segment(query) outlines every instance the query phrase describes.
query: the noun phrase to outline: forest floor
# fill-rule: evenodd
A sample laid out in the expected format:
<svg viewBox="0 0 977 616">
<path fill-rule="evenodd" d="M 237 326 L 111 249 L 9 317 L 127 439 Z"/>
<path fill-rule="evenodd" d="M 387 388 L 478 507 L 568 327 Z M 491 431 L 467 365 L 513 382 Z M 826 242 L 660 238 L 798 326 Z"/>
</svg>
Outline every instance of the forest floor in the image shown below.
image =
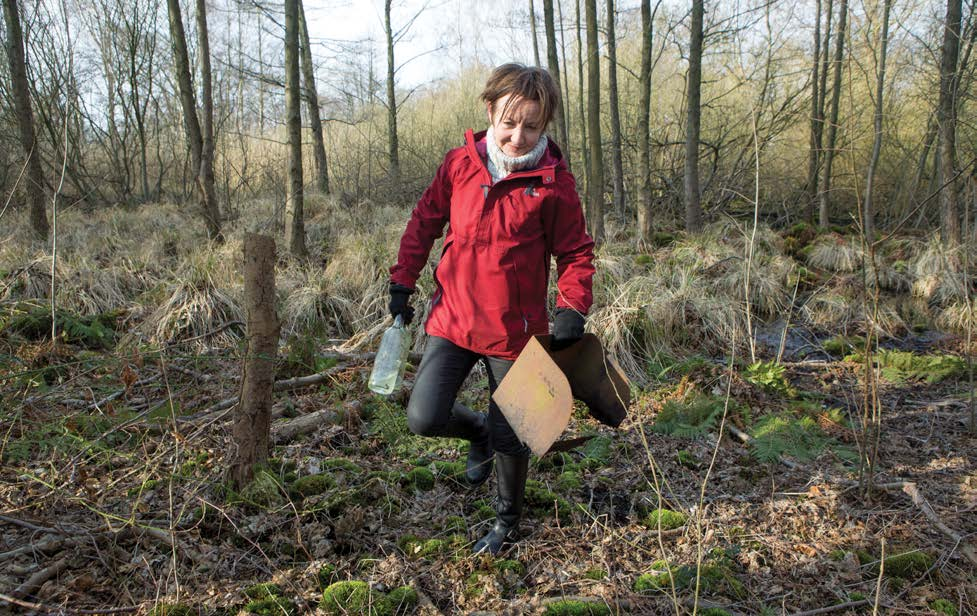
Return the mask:
<svg viewBox="0 0 977 616">
<path fill-rule="evenodd" d="M 316 383 L 277 394 L 273 459 L 250 488 L 236 494 L 224 484 L 231 410 L 207 410 L 237 393 L 238 351 L 110 353 L 36 341 L 17 351 L 28 366 L 56 366 L 58 384 L 3 407 L 0 482 L 0 587 L 1 611 L 87 613 L 147 612 L 220 614 L 251 613 L 393 613 L 387 593 L 405 585 L 417 592 L 418 603 L 399 612 L 427 614 L 691 613 L 712 607 L 733 614 L 796 614 L 833 606 L 832 613 L 977 614 L 977 565 L 973 562 L 977 519 L 977 439 L 967 431 L 970 418 L 968 382 L 958 370 L 926 381 L 927 375 L 883 370 L 877 391 L 882 422 L 871 492 L 859 483 L 858 462 L 863 365 L 850 359 L 747 366 L 700 358 L 664 364 L 657 388 L 638 389 L 627 419 L 616 431 L 576 412 L 569 433 L 594 435 L 582 448 L 533 460 L 521 540 L 497 558 L 470 555 L 471 543 L 491 525 L 494 481 L 472 490 L 458 480 L 465 454 L 461 441 L 417 438 L 407 431 L 402 396 L 382 400 L 364 387 L 370 363 L 362 357 L 318 354 L 309 365 L 282 360 L 278 378 L 317 373 Z M 337 581 L 366 581 L 374 607 L 319 608 L 324 589 Z M 475 372 L 462 395 L 474 408 L 486 408 L 486 379 Z M 288 434 L 287 425 L 318 412 L 312 428 Z M 931 351 L 960 352 L 961 339 L 945 337 Z M 564 599 L 582 601 L 584 611 L 570 612 Z M 730 431 L 754 437 L 747 445 Z"/>
</svg>

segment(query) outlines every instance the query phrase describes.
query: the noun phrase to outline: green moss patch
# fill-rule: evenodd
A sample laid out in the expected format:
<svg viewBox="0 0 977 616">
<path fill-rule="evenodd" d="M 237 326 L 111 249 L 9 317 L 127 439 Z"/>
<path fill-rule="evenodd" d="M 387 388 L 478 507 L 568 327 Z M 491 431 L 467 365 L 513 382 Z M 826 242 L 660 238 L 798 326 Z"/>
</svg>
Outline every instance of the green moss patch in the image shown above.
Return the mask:
<svg viewBox="0 0 977 616">
<path fill-rule="evenodd" d="M 611 608 L 602 602 L 592 601 L 570 600 L 562 600 L 548 604 L 542 612 L 543 616 L 611 616 Z"/>
<path fill-rule="evenodd" d="M 671 530 L 679 528 L 685 525 L 688 520 L 688 516 L 684 513 L 667 509 L 655 509 L 648 514 L 642 521 L 643 526 L 656 531 L 659 527 L 663 530 Z"/>
<path fill-rule="evenodd" d="M 388 616 L 394 612 L 387 595 L 374 591 L 367 582 L 353 580 L 338 582 L 331 585 L 324 590 L 319 606 L 321 611 L 330 616 L 345 616 L 351 614 L 355 614 L 363 616 Z"/>
<path fill-rule="evenodd" d="M 307 497 L 317 495 L 332 489 L 336 487 L 336 482 L 334 478 L 327 474 L 323 473 L 299 477 L 290 487 L 290 494 L 294 497 Z"/>
<path fill-rule="evenodd" d="M 958 610 L 956 605 L 945 599 L 940 598 L 935 600 L 929 604 L 930 609 L 938 613 L 943 614 L 946 616 L 958 616 Z"/>
<path fill-rule="evenodd" d="M 272 596 L 267 598 L 252 600 L 245 605 L 244 611 L 257 616 L 292 616 L 298 612 L 293 601 L 279 596 Z"/>
<path fill-rule="evenodd" d="M 419 491 L 427 491 L 433 489 L 435 482 L 434 474 L 428 468 L 422 467 L 415 467 L 404 475 L 402 482 L 405 485 Z"/>
<path fill-rule="evenodd" d="M 259 583 L 244 590 L 244 594 L 250 599 L 266 599 L 273 596 L 278 596 L 282 594 L 282 589 L 278 584 L 270 583 Z"/>
<path fill-rule="evenodd" d="M 533 480 L 528 480 L 525 493 L 525 502 L 535 515 L 540 516 L 552 515 L 557 514 L 561 519 L 565 519 L 571 514 L 571 507 L 568 501 L 549 490 L 540 482 Z"/>
</svg>

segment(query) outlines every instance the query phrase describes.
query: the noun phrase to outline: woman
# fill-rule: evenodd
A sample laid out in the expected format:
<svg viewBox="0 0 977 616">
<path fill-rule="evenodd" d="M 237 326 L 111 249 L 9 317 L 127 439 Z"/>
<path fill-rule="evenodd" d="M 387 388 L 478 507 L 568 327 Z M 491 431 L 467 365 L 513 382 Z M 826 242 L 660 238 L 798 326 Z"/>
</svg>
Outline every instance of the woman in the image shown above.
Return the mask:
<svg viewBox="0 0 977 616">
<path fill-rule="evenodd" d="M 493 70 L 481 95 L 490 125 L 485 132 L 466 132 L 464 145 L 448 152 L 434 179 L 414 209 L 401 240 L 397 263 L 390 269 L 390 312 L 409 322 L 414 313 L 408 302 L 435 239 L 448 227 L 441 258 L 433 273 L 437 287 L 425 328 L 429 338 L 407 409 L 409 428 L 418 435 L 463 438 L 470 441 L 466 478 L 474 486 L 487 480 L 494 460 L 497 471 L 497 519 L 492 529 L 475 544 L 474 551 L 498 553 L 504 542 L 512 540 L 521 517 L 530 450 L 519 440 L 495 403 L 490 401 L 487 417 L 456 402 L 457 392 L 478 360 L 485 362 L 491 396 L 531 336 L 549 333 L 546 298 L 551 255 L 556 259 L 559 287 L 552 334 L 554 350 L 571 344 L 583 336 L 584 319 L 592 303 L 593 241 L 588 234 L 574 180 L 557 146 L 544 133 L 557 105 L 559 93 L 550 75 L 543 69 L 508 63 Z"/>
</svg>

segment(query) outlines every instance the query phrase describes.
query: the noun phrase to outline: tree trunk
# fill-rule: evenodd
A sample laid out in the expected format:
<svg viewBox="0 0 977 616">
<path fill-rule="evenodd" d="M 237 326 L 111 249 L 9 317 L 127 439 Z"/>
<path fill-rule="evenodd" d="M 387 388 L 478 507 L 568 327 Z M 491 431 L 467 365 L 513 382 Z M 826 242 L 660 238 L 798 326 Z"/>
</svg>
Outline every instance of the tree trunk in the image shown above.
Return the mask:
<svg viewBox="0 0 977 616">
<path fill-rule="evenodd" d="M 575 1 L 576 14 L 577 71 L 578 75 L 578 101 L 581 137 L 580 145 L 584 163 L 584 176 L 580 178 L 581 191 L 585 194 L 589 194 L 590 175 L 591 167 L 587 135 L 587 125 L 588 121 L 585 109 L 585 86 L 583 70 L 583 42 L 581 33 L 582 23 L 580 8 L 580 0 Z"/>
<path fill-rule="evenodd" d="M 590 137 L 590 149 L 588 177 L 588 197 L 587 210 L 589 231 L 595 242 L 600 243 L 604 240 L 604 200 L 602 144 L 600 122 L 600 64 L 598 32 L 596 0 L 586 0 L 588 88 L 588 125 Z"/>
<path fill-rule="evenodd" d="M 197 183 L 209 238 L 218 242 L 223 242 L 219 208 L 215 190 L 214 163 L 214 126 L 211 67 L 207 18 L 206 0 L 196 0 L 196 14 L 199 44 L 202 115 L 201 155 Z"/>
<path fill-rule="evenodd" d="M 654 221 L 651 163 L 650 114 L 652 65 L 653 26 L 653 16 L 650 5 L 650 0 L 642 0 L 641 5 L 642 32 L 641 63 L 639 83 L 640 96 L 638 120 L 639 178 L 641 189 L 641 198 L 638 218 L 640 243 L 647 245 L 651 240 Z"/>
<path fill-rule="evenodd" d="M 300 93 L 298 33 L 299 27 L 299 0 L 285 0 L 285 35 L 286 123 L 288 136 L 289 164 L 289 184 L 286 209 L 286 227 L 289 231 L 289 251 L 295 257 L 304 258 L 308 254 L 305 240 L 301 127 Z"/>
<path fill-rule="evenodd" d="M 330 192 L 327 163 L 322 125 L 319 107 L 309 36 L 307 29 L 303 2 L 300 0 L 298 8 L 299 25 L 302 54 L 301 58 L 309 119 L 313 140 L 313 150 L 315 162 L 316 178 L 316 184 L 319 191 L 326 194 Z"/>
<path fill-rule="evenodd" d="M 874 129 L 875 133 L 872 152 L 868 167 L 867 173 L 863 213 L 863 228 L 867 242 L 874 242 L 874 221 L 873 198 L 874 174 L 880 156 L 882 141 L 883 117 L 883 99 L 888 36 L 889 19 L 892 0 L 884 0 L 883 20 L 876 94 L 874 121 Z"/>
<path fill-rule="evenodd" d="M 571 123 L 571 106 L 569 84 L 569 64 L 567 58 L 565 38 L 565 23 L 562 8 L 562 0 L 556 0 L 559 14 L 560 32 L 560 48 L 562 59 L 562 64 L 564 68 L 562 85 L 564 89 L 563 96 L 563 108 L 565 112 L 564 121 L 564 131 L 566 135 L 565 154 L 567 160 L 568 168 L 572 170 L 572 156 L 571 158 L 572 146 L 571 142 L 572 134 L 570 129 Z"/>
<path fill-rule="evenodd" d="M 534 7 L 534 0 L 529 0 L 529 16 L 531 28 L 532 43 L 534 56 L 535 66 L 541 66 L 541 59 L 539 50 L 537 30 L 535 10 Z"/>
<path fill-rule="evenodd" d="M 687 86 L 687 114 L 685 172 L 684 180 L 685 204 L 685 229 L 690 232 L 698 232 L 702 226 L 698 164 L 698 151 L 701 113 L 700 106 L 701 82 L 701 67 L 703 44 L 703 29 L 704 9 L 703 0 L 693 0 L 691 16 L 691 32 Z"/>
<path fill-rule="evenodd" d="M 32 232 L 40 240 L 47 240 L 49 232 L 49 224 L 46 216 L 44 194 L 44 182 L 35 130 L 26 71 L 25 53 L 18 6 L 16 0 L 3 0 L 3 7 L 6 26 L 6 51 L 11 79 L 11 95 L 20 133 L 20 140 L 27 164 L 27 178 L 26 195 L 29 206 L 29 215 Z"/>
<path fill-rule="evenodd" d="M 614 175 L 613 196 L 613 208 L 624 222 L 625 218 L 625 193 L 622 154 L 622 147 L 617 80 L 617 61 L 615 27 L 615 13 L 614 0 L 607 0 L 607 33 L 609 65 L 608 80 L 611 132 L 612 130 L 611 140 L 612 162 Z"/>
<path fill-rule="evenodd" d="M 391 22 L 391 0 L 385 0 L 385 10 L 384 14 L 387 49 L 387 74 L 386 85 L 388 116 L 388 172 L 393 195 L 399 191 L 400 176 L 399 149 L 397 131 L 397 110 L 395 90 L 395 76 L 394 37 Z"/>
<path fill-rule="evenodd" d="M 829 225 L 831 177 L 832 166 L 835 154 L 842 79 L 843 62 L 848 6 L 848 0 L 842 0 L 840 5 L 838 27 L 835 43 L 833 84 L 830 113 L 827 129 L 827 141 L 824 154 L 824 163 L 819 192 L 819 224 L 825 228 Z"/>
<path fill-rule="evenodd" d="M 554 19 L 553 0 L 543 0 L 544 14 L 544 25 L 546 36 L 548 70 L 554 80 L 558 92 L 561 92 L 561 84 L 562 80 L 557 52 Z M 569 166 L 569 145 L 566 132 L 565 114 L 563 97 L 561 96 L 557 102 L 553 120 L 556 126 L 558 144 L 564 151 L 565 157 Z"/>
<path fill-rule="evenodd" d="M 814 35 L 814 49 L 812 67 L 811 94 L 810 144 L 807 185 L 808 193 L 805 208 L 805 219 L 810 222 L 814 221 L 815 204 L 817 200 L 818 172 L 822 120 L 819 116 L 819 72 L 821 60 L 820 46 L 821 0 L 816 0 L 816 17 Z"/>
<path fill-rule="evenodd" d="M 955 90 L 958 63 L 962 5 L 961 0 L 948 0 L 941 57 L 939 104 L 938 108 L 941 193 L 940 194 L 940 217 L 941 237 L 944 243 L 951 247 L 959 245 L 961 240 L 959 221 L 957 192 L 954 177 L 956 173 L 955 164 L 956 111 Z"/>
<path fill-rule="evenodd" d="M 267 460 L 269 451 L 271 412 L 273 400 L 274 374 L 279 334 L 279 324 L 275 311 L 275 274 L 276 252 L 273 238 L 249 233 L 244 237 L 245 299 L 248 336 L 239 404 L 235 412 L 232 430 L 232 447 L 229 453 L 229 479 L 237 486 L 243 486 L 252 479 L 254 466 Z"/>
</svg>

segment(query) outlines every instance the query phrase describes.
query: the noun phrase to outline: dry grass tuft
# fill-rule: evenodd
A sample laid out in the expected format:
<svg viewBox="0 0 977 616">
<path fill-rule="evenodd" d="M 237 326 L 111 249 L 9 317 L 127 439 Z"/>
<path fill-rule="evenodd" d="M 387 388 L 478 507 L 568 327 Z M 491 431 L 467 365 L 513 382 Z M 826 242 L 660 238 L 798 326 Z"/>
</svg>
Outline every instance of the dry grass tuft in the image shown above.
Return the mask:
<svg viewBox="0 0 977 616">
<path fill-rule="evenodd" d="M 788 288 L 788 279 L 797 266 L 788 258 L 780 256 L 760 256 L 754 262 L 750 276 L 749 302 L 754 313 L 763 318 L 773 317 L 784 313 L 789 305 L 792 289 Z M 723 296 L 741 304 L 744 300 L 744 287 L 746 280 L 747 261 L 743 259 L 736 259 L 725 262 L 720 274 L 713 280 L 713 288 L 719 296 Z"/>
<path fill-rule="evenodd" d="M 5 274 L 0 284 L 0 301 L 14 301 L 46 299 L 50 296 L 51 284 L 51 256 L 37 256 L 26 264 L 12 269 L 9 273 Z"/>
<path fill-rule="evenodd" d="M 857 237 L 848 238 L 835 234 L 828 234 L 820 237 L 812 244 L 807 260 L 810 265 L 817 268 L 835 272 L 854 272 L 859 268 L 862 260 L 862 250 Z"/>
<path fill-rule="evenodd" d="M 803 313 L 808 321 L 816 326 L 830 331 L 841 332 L 847 332 L 851 329 L 854 316 L 853 304 L 856 300 L 836 290 L 826 289 L 812 295 L 804 305 Z"/>
<path fill-rule="evenodd" d="M 965 300 L 952 303 L 942 310 L 937 317 L 936 322 L 937 326 L 942 330 L 963 335 L 969 331 L 972 332 L 977 331 L 977 298 L 970 298 L 969 301 Z"/>
</svg>

